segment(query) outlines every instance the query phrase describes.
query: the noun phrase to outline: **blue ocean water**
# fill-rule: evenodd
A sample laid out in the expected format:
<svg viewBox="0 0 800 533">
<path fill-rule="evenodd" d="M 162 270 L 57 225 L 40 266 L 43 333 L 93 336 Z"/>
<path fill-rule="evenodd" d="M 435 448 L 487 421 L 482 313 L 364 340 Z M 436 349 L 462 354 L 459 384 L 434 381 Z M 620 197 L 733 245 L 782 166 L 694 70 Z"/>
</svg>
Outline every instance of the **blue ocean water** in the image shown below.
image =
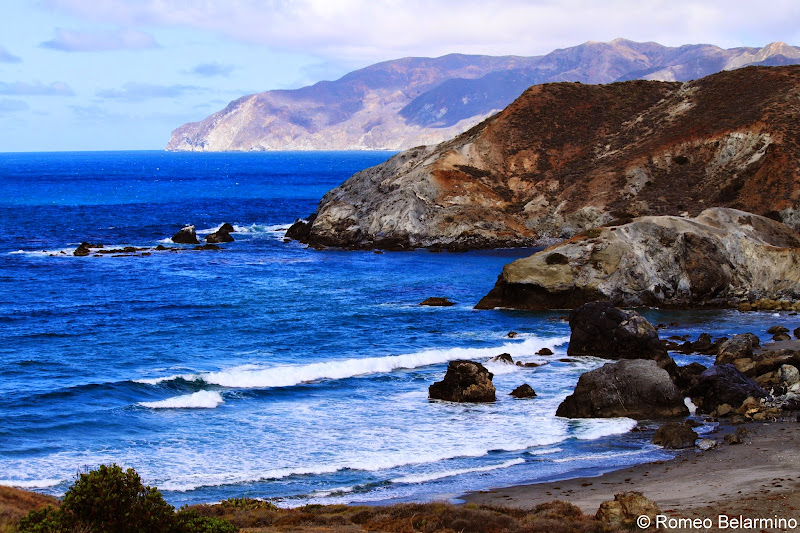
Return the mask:
<svg viewBox="0 0 800 533">
<path fill-rule="evenodd" d="M 0 483 L 61 495 L 79 471 L 112 462 L 136 468 L 148 484 L 158 486 L 173 504 L 209 502 L 235 496 L 271 498 L 283 504 L 448 499 L 467 491 L 592 473 L 670 456 L 649 443 L 649 433 L 628 433 L 636 422 L 626 419 L 566 421 L 553 416 L 559 403 L 572 390 L 580 374 L 605 362 L 591 357 L 562 363 L 570 330 L 558 312 L 474 311 L 472 307 L 492 286 L 503 265 L 531 250 L 501 250 L 464 253 L 315 251 L 282 238 L 290 222 L 313 211 L 321 196 L 353 173 L 388 159 L 388 152 L 230 153 L 103 152 L 93 153 L 0 154 L 0 321 L 4 335 L 0 353 Z M 505 351 L 518 360 L 548 363 L 535 369 L 489 363 L 499 395 L 496 404 L 472 405 L 428 401 L 427 387 L 442 377 L 448 360 L 466 358 L 482 361 Z M 146 257 L 75 257 L 70 253 L 82 240 L 114 247 L 163 245 L 182 225 L 193 224 L 205 235 L 225 222 L 236 225 L 235 241 L 219 251 L 156 252 Z M 769 314 L 706 311 L 687 313 L 651 311 L 646 314 L 654 322 L 677 323 L 668 334 L 728 334 L 749 330 L 761 335 L 776 319 Z M 458 303 L 452 308 L 429 308 L 416 305 L 427 296 L 445 296 Z M 530 383 L 539 396 L 515 401 L 507 393 L 522 383 Z M 543 346 L 556 352 L 548 357 L 534 355 Z"/>
</svg>

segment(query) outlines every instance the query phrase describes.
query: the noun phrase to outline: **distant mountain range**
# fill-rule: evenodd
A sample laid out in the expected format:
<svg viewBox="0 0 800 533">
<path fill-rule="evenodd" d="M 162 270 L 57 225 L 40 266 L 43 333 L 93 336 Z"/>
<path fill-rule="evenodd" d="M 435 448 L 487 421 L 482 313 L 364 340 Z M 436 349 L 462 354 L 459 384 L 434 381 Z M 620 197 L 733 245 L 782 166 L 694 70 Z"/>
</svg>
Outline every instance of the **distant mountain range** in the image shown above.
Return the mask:
<svg viewBox="0 0 800 533">
<path fill-rule="evenodd" d="M 325 81 L 295 90 L 274 90 L 241 97 L 202 121 L 185 124 L 174 131 L 166 149 L 176 151 L 220 151 L 402 149 L 438 143 L 453 137 L 507 106 L 531 85 L 563 81 L 599 84 L 638 79 L 668 81 L 687 81 L 718 72 L 752 65 L 771 66 L 800 64 L 800 48 L 777 42 L 761 48 L 723 48 L 705 44 L 668 47 L 652 42 L 642 43 L 617 39 L 608 43 L 592 42 L 534 57 L 508 56 L 501 57 L 453 54 L 437 58 L 406 58 L 379 63 L 350 73 L 335 81 Z"/>
</svg>

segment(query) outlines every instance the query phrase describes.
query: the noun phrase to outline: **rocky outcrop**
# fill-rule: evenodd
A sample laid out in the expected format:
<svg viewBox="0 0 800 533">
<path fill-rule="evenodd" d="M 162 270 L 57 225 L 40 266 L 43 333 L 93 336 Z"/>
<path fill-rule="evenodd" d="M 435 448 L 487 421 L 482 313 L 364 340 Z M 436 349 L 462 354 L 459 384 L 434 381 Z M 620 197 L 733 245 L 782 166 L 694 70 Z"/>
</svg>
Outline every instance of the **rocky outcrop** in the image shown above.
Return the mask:
<svg viewBox="0 0 800 533">
<path fill-rule="evenodd" d="M 233 242 L 234 238 L 229 233 L 235 232 L 235 228 L 229 223 L 224 223 L 219 229 L 212 233 L 206 236 L 206 243 L 222 243 Z"/>
<path fill-rule="evenodd" d="M 689 412 L 679 391 L 672 381 L 667 371 L 659 368 L 655 361 L 635 359 L 610 363 L 582 375 L 572 395 L 568 396 L 557 409 L 556 416 L 572 418 L 589 418 L 628 417 L 636 419 L 647 419 L 686 416 Z"/>
<path fill-rule="evenodd" d="M 176 234 L 171 237 L 171 239 L 174 243 L 181 244 L 199 244 L 196 233 L 194 225 L 189 225 L 179 230 Z"/>
<path fill-rule="evenodd" d="M 734 408 L 738 408 L 748 397 L 763 398 L 768 395 L 757 383 L 740 372 L 731 364 L 713 365 L 699 376 L 697 384 L 689 392 L 690 397 L 697 408 L 698 413 L 710 413 L 723 404 L 727 404 Z"/>
<path fill-rule="evenodd" d="M 694 447 L 695 443 L 699 436 L 690 425 L 685 423 L 670 422 L 659 427 L 652 442 L 667 449 L 678 449 Z"/>
<path fill-rule="evenodd" d="M 533 388 L 528 384 L 523 384 L 513 390 L 510 395 L 516 398 L 521 399 L 527 398 L 536 397 L 536 394 Z"/>
<path fill-rule="evenodd" d="M 449 363 L 444 379 L 431 385 L 429 391 L 429 398 L 457 402 L 492 402 L 496 400 L 496 390 L 492 382 L 493 375 L 480 363 L 463 360 L 456 360 Z"/>
<path fill-rule="evenodd" d="M 649 306 L 681 308 L 703 306 L 723 307 L 758 298 L 800 298 L 800 236 L 787 226 L 771 219 L 729 208 L 710 208 L 695 218 L 670 216 L 642 217 L 620 226 L 596 228 L 580 234 L 567 241 L 505 266 L 493 290 L 479 302 L 478 308 L 507 307 L 529 309 L 572 308 L 588 301 L 607 300 L 624 307 Z"/>
<path fill-rule="evenodd" d="M 617 39 L 609 43 L 591 42 L 534 57 L 507 56 L 503 57 L 453 54 L 438 58 L 406 58 L 376 64 L 348 74 L 336 81 L 322 81 L 312 86 L 293 90 L 277 90 L 244 96 L 202 121 L 183 125 L 175 130 L 166 148 L 170 150 L 204 151 L 401 149 L 444 141 L 464 131 L 490 114 L 504 108 L 531 85 L 566 80 L 587 83 L 603 83 L 640 78 L 655 80 L 690 80 L 722 70 L 767 62 L 780 57 L 783 64 L 799 62 L 800 50 L 782 43 L 773 43 L 763 48 L 737 48 L 726 50 L 710 45 L 687 45 L 676 48 Z"/>
<path fill-rule="evenodd" d="M 571 83 L 534 85 L 504 110 L 452 140 L 439 145 L 410 149 L 371 169 L 363 170 L 324 196 L 306 232 L 309 245 L 367 249 L 402 243 L 404 247 L 477 248 L 550 244 L 597 226 L 623 223 L 637 216 L 698 214 L 708 206 L 732 207 L 782 220 L 794 229 L 800 228 L 800 166 L 800 108 L 792 104 L 800 95 L 800 66 L 731 70 L 686 83 L 636 81 L 597 86 Z M 686 262 L 702 262 L 706 253 L 715 251 L 707 242 L 685 240 Z M 717 271 L 693 282 L 713 290 L 723 272 Z M 558 250 L 564 257 L 552 255 L 550 265 L 557 267 L 569 256 Z"/>
<path fill-rule="evenodd" d="M 748 358 L 752 358 L 755 349 L 760 347 L 760 341 L 758 337 L 751 333 L 738 334 L 722 343 L 719 347 L 715 361 L 715 364 L 733 363 L 737 359 Z"/>
<path fill-rule="evenodd" d="M 571 311 L 569 318 L 571 334 L 567 352 L 569 356 L 593 356 L 611 359 L 652 359 L 673 375 L 677 368 L 659 339 L 657 331 L 646 319 L 636 312 L 619 309 L 609 302 L 589 302 Z"/>
<path fill-rule="evenodd" d="M 655 523 L 656 516 L 661 514 L 659 506 L 653 501 L 645 497 L 641 492 L 632 491 L 615 494 L 613 501 L 608 501 L 602 502 L 596 513 L 595 518 L 600 521 L 624 530 L 633 530 L 636 525 L 636 520 L 641 516 L 647 516 L 649 519 L 648 524 Z"/>
</svg>

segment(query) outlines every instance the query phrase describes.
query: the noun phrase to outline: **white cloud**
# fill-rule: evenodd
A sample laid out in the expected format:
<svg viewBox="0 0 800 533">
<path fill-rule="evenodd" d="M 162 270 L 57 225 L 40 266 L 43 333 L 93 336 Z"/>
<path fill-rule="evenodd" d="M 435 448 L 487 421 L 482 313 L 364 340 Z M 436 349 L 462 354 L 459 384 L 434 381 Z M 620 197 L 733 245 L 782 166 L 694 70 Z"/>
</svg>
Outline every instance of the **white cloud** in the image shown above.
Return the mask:
<svg viewBox="0 0 800 533">
<path fill-rule="evenodd" d="M 221 34 L 231 39 L 330 58 L 368 61 L 411 55 L 435 56 L 451 52 L 533 55 L 591 40 L 607 41 L 620 36 L 635 40 L 653 40 L 669 45 L 705 42 L 724 46 L 755 45 L 777 40 L 796 41 L 800 35 L 800 3 L 795 0 L 772 0 L 768 8 L 750 0 L 709 1 L 693 0 L 609 0 L 602 2 L 583 0 L 506 0 L 502 3 L 482 0 L 44 0 L 51 7 L 92 20 L 130 26 L 164 26 L 187 27 Z"/>
<path fill-rule="evenodd" d="M 66 83 L 60 82 L 54 82 L 50 84 L 44 84 L 40 82 L 29 83 L 27 82 L 0 82 L 0 95 L 31 96 L 73 96 L 74 92 Z"/>
<path fill-rule="evenodd" d="M 156 98 L 176 98 L 182 96 L 187 93 L 201 91 L 202 89 L 198 87 L 186 85 L 156 85 L 143 83 L 129 82 L 124 85 L 121 89 L 109 89 L 97 91 L 96 95 L 101 98 L 129 102 L 141 102 Z"/>
<path fill-rule="evenodd" d="M 0 114 L 29 110 L 29 107 L 27 103 L 21 100 L 11 99 L 0 99 Z"/>
<path fill-rule="evenodd" d="M 56 38 L 41 43 L 40 47 L 69 52 L 87 52 L 132 49 L 156 48 L 158 45 L 152 35 L 140 31 L 125 29 L 114 31 L 102 31 L 94 32 L 56 28 Z"/>
</svg>

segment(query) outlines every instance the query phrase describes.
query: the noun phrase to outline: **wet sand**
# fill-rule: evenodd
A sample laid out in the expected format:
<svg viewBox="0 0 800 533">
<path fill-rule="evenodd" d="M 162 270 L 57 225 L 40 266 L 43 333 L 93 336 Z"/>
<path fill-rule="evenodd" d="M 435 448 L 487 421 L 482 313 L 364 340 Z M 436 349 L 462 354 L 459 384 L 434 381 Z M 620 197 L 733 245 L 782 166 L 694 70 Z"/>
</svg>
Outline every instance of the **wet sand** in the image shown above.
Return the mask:
<svg viewBox="0 0 800 533">
<path fill-rule="evenodd" d="M 643 464 L 594 477 L 511 487 L 466 495 L 462 498 L 465 502 L 525 508 L 531 508 L 538 504 L 556 499 L 568 501 L 578 506 L 586 513 L 594 514 L 602 501 L 614 500 L 614 494 L 626 491 L 639 491 L 657 503 L 665 515 L 680 517 L 713 517 L 725 513 L 733 516 L 768 517 L 775 515 L 800 520 L 800 422 L 792 421 L 744 424 L 750 433 L 740 445 L 721 444 L 718 448 L 707 451 L 687 450 L 672 460 Z M 724 434 L 733 432 L 736 427 L 726 427 L 709 437 L 722 440 Z"/>
</svg>

